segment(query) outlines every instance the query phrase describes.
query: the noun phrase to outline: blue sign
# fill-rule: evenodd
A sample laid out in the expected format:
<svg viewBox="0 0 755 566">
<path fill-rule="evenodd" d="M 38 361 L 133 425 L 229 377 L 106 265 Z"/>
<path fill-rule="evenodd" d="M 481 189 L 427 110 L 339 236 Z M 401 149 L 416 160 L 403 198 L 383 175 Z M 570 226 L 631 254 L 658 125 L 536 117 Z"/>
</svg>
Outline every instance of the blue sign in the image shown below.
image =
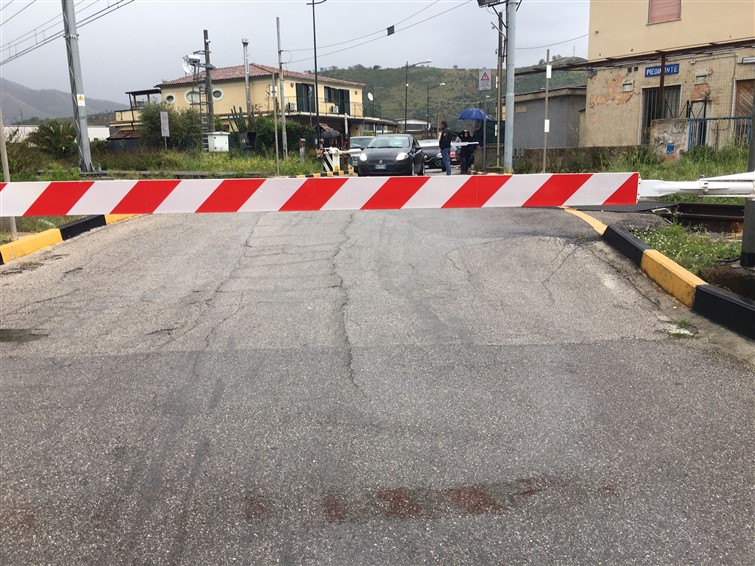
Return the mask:
<svg viewBox="0 0 755 566">
<path fill-rule="evenodd" d="M 645 67 L 645 77 L 655 77 L 661 75 L 661 65 L 649 67 Z M 680 67 L 678 63 L 674 64 L 667 64 L 665 67 L 665 75 L 672 75 L 679 74 L 679 69 Z"/>
</svg>

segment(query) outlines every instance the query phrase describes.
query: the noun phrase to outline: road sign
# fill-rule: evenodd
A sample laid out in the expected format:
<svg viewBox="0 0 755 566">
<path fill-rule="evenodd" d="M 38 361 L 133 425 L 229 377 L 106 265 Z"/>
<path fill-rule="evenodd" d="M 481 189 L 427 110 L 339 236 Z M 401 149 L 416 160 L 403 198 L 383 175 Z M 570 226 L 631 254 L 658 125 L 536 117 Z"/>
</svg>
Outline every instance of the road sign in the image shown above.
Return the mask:
<svg viewBox="0 0 755 566">
<path fill-rule="evenodd" d="M 645 67 L 645 77 L 653 77 L 661 75 L 661 65 L 656 65 L 658 66 Z M 677 62 L 674 64 L 667 64 L 665 67 L 665 75 L 674 75 L 679 74 L 680 66 Z"/>
<path fill-rule="evenodd" d="M 169 119 L 167 111 L 160 111 L 161 136 L 166 138 L 169 137 Z"/>
<path fill-rule="evenodd" d="M 479 72 L 479 91 L 487 90 L 491 90 L 492 76 L 492 71 L 489 69 L 481 69 Z"/>
</svg>

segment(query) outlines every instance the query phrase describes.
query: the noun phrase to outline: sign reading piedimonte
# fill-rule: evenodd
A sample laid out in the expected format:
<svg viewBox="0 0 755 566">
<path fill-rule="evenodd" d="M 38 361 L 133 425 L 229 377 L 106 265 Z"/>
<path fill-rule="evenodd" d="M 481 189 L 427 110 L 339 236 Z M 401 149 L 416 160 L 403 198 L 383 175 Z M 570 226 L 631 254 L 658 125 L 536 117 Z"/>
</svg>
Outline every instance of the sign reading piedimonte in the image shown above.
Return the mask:
<svg viewBox="0 0 755 566">
<path fill-rule="evenodd" d="M 656 65 L 658 66 L 645 67 L 645 77 L 655 77 L 661 75 L 661 65 Z M 667 64 L 665 67 L 665 75 L 672 75 L 679 74 L 680 66 L 677 62 L 673 64 Z"/>
</svg>

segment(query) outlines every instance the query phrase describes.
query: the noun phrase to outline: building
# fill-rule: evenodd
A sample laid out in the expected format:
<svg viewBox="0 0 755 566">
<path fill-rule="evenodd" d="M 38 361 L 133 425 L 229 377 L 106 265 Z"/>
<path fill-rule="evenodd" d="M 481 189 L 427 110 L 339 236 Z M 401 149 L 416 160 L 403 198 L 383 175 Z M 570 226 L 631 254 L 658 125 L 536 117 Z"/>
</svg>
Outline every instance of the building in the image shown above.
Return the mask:
<svg viewBox="0 0 755 566">
<path fill-rule="evenodd" d="M 755 79 L 755 10 L 752 3 L 733 0 L 706 2 L 691 0 L 591 0 L 590 9 L 588 65 L 591 71 L 587 86 L 587 97 L 580 141 L 583 146 L 621 146 L 648 143 L 662 146 L 671 154 L 701 143 L 720 146 L 741 142 L 747 136 L 752 108 Z M 658 120 L 671 120 L 666 125 Z"/>
<path fill-rule="evenodd" d="M 571 148 L 579 146 L 580 138 L 580 122 L 582 113 L 585 108 L 585 86 L 574 86 L 550 90 L 548 96 L 548 109 L 549 129 L 547 146 L 551 148 Z M 544 147 L 545 91 L 541 90 L 536 92 L 517 94 L 515 98 L 515 110 L 514 149 L 539 149 Z"/>
<path fill-rule="evenodd" d="M 354 136 L 361 135 L 366 131 L 385 128 L 390 122 L 368 115 L 372 105 L 363 103 L 363 84 L 318 75 L 318 90 L 317 96 L 321 126 Z M 246 93 L 244 65 L 211 69 L 214 114 L 225 127 L 231 123 L 234 110 L 246 115 Z M 283 90 L 286 119 L 312 125 L 316 122 L 315 91 L 315 76 L 310 74 L 284 70 Z M 249 67 L 250 100 L 254 115 L 273 114 L 274 108 L 280 113 L 279 98 L 276 93 L 279 86 L 279 68 L 251 63 Z M 177 79 L 165 81 L 157 86 L 161 92 L 162 100 L 180 109 L 187 109 L 197 105 L 204 94 L 198 91 L 205 88 L 205 75 L 203 70 L 195 76 L 191 74 Z"/>
</svg>

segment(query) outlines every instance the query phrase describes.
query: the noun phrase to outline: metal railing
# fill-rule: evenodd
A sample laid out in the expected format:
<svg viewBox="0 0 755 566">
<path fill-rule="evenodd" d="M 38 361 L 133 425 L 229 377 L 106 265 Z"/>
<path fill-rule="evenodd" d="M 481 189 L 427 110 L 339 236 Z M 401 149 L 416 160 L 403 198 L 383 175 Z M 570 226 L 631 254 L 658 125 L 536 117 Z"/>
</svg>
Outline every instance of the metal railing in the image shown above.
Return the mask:
<svg viewBox="0 0 755 566">
<path fill-rule="evenodd" d="M 737 146 L 748 145 L 752 126 L 752 117 L 740 116 L 742 117 L 708 118 L 688 118 L 688 138 L 687 149 L 690 150 L 697 146 L 704 145 L 718 149 L 724 147 L 733 145 Z"/>
</svg>

